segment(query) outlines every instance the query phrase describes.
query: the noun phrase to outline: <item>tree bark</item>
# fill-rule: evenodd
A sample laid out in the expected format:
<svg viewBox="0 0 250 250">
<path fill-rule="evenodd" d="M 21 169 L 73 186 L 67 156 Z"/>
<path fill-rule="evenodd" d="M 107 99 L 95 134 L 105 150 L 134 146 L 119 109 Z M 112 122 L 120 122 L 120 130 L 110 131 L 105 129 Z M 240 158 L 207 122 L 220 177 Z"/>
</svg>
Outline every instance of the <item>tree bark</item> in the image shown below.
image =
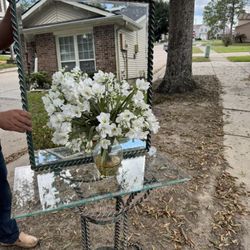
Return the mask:
<svg viewBox="0 0 250 250">
<path fill-rule="evenodd" d="M 194 11 L 194 6 L 195 0 L 170 0 L 170 4 L 169 6 L 170 10 L 169 23 L 169 48 L 166 71 L 163 80 L 159 86 L 157 91 L 161 93 L 180 93 L 190 91 L 194 89 L 196 85 L 192 77 L 192 47 L 193 33 Z"/>
<path fill-rule="evenodd" d="M 232 1 L 231 13 L 229 14 L 231 14 L 230 19 L 230 35 L 232 38 L 233 32 L 234 19 L 235 13 L 235 1 Z"/>
</svg>

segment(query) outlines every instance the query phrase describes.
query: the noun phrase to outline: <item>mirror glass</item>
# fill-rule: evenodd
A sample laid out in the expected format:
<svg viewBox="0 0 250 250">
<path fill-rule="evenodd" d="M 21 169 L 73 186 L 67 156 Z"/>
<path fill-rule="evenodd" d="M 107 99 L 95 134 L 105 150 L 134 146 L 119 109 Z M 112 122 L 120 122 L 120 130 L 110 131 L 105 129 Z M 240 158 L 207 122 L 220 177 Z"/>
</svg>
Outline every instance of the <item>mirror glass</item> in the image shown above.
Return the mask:
<svg viewBox="0 0 250 250">
<path fill-rule="evenodd" d="M 45 108 L 46 102 L 43 98 L 55 87 L 54 81 L 60 84 L 62 75 L 72 71 L 78 79 L 86 79 L 86 72 L 90 78 L 100 71 L 113 74 L 119 84 L 134 84 L 137 79 L 147 79 L 148 59 L 148 33 L 149 7 L 147 3 L 138 2 L 106 1 L 42 0 L 38 1 L 26 0 L 20 0 L 17 5 L 22 53 L 25 74 L 28 104 L 32 116 L 33 128 L 32 135 L 36 161 L 36 166 L 84 157 L 92 152 L 85 153 L 74 150 L 66 145 L 64 138 L 53 139 L 55 131 L 49 125 L 48 109 Z M 132 150 L 145 148 L 146 144 L 145 140 L 123 140 L 122 147 L 126 150 Z M 60 105 L 57 95 L 53 96 L 56 105 Z M 71 132 L 81 136 L 83 131 L 76 130 Z M 74 90 L 69 88 L 67 93 L 71 96 Z M 60 116 L 54 118 L 60 121 Z M 61 70 L 65 73 L 57 73 Z"/>
</svg>

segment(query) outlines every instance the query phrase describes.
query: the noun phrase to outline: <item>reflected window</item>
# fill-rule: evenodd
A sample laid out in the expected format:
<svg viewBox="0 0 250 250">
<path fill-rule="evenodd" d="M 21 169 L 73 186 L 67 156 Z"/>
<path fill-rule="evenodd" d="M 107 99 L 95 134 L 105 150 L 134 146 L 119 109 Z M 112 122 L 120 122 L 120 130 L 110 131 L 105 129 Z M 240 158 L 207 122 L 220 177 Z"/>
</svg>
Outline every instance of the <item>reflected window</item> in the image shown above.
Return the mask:
<svg viewBox="0 0 250 250">
<path fill-rule="evenodd" d="M 93 34 L 91 33 L 85 33 L 87 34 L 82 34 L 78 35 L 70 36 L 59 37 L 58 40 L 59 51 L 60 55 L 58 57 L 60 61 L 60 65 L 63 69 L 65 66 L 67 70 L 70 70 L 77 66 L 83 71 L 89 73 L 93 73 L 95 70 L 95 60 L 93 40 Z"/>
</svg>

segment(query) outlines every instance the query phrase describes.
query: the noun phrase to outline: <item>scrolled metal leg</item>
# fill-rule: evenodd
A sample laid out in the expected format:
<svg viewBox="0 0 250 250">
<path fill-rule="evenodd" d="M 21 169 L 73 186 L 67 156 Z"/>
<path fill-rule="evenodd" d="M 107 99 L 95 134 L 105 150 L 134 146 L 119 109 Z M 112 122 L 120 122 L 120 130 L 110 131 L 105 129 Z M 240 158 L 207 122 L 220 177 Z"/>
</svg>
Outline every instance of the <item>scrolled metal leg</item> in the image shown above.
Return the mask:
<svg viewBox="0 0 250 250">
<path fill-rule="evenodd" d="M 82 215 L 81 214 L 81 219 L 82 235 L 82 242 L 83 250 L 90 250 L 91 248 L 90 238 L 89 225 L 88 219 Z"/>
<path fill-rule="evenodd" d="M 114 245 L 114 249 L 117 250 L 122 249 L 120 248 L 121 242 L 121 218 L 120 218 L 116 221 L 115 226 L 115 234 Z M 122 202 L 122 198 L 121 197 L 117 197 L 116 200 L 116 212 L 118 212 L 119 213 L 121 209 Z"/>
<path fill-rule="evenodd" d="M 124 250 L 127 250 L 128 246 L 128 212 L 126 212 L 128 211 L 124 212 L 123 221 L 123 246 Z"/>
</svg>

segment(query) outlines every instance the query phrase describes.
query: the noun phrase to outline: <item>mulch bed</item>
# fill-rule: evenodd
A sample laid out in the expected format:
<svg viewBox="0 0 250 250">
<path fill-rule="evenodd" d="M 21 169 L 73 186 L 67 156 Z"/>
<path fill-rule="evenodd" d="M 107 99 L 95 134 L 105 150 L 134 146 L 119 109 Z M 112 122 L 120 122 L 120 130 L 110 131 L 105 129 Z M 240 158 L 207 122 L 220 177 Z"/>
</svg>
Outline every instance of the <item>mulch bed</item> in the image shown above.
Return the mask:
<svg viewBox="0 0 250 250">
<path fill-rule="evenodd" d="M 150 197 L 142 204 L 130 212 L 130 218 L 131 229 L 129 233 L 129 238 L 134 241 L 140 241 L 146 250 L 189 249 L 243 249 L 240 236 L 243 230 L 239 219 L 246 214 L 245 207 L 240 203 L 245 194 L 244 187 L 236 187 L 235 179 L 226 172 L 228 165 L 223 156 L 223 131 L 222 108 L 220 100 L 221 87 L 216 77 L 212 76 L 196 76 L 194 80 L 198 83 L 198 87 L 194 92 L 190 93 L 167 96 L 156 94 L 154 98 L 154 111 L 159 119 L 161 126 L 160 132 L 153 139 L 153 144 L 160 151 L 165 153 L 171 160 L 192 177 L 191 181 L 185 184 L 170 187 L 152 192 Z M 77 209 L 73 209 L 23 220 L 20 224 L 21 229 L 29 232 L 41 238 L 41 244 L 35 249 L 50 250 L 61 250 L 65 249 L 74 250 L 81 249 L 81 242 L 80 221 Z M 92 239 L 98 246 L 111 243 L 113 239 L 112 226 L 100 227 L 93 226 L 95 233 Z"/>
</svg>

